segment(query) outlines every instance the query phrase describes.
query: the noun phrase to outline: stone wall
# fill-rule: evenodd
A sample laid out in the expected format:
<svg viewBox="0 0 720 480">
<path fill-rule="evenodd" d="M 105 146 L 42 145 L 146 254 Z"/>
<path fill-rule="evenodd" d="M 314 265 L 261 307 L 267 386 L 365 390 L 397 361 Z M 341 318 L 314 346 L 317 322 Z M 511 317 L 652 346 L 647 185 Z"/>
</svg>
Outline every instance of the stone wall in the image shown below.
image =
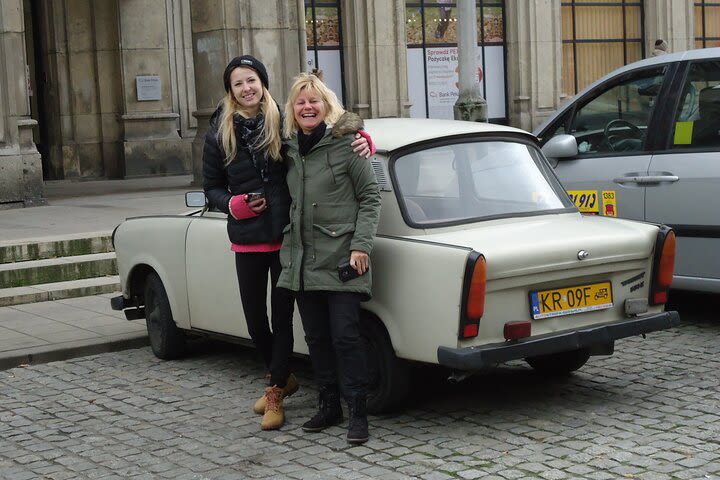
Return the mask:
<svg viewBox="0 0 720 480">
<path fill-rule="evenodd" d="M 41 158 L 32 139 L 32 129 L 36 123 L 30 118 L 29 85 L 26 67 L 23 8 L 22 0 L 3 0 L 0 4 L 0 209 L 15 206 L 29 206 L 43 203 L 43 190 Z"/>
</svg>

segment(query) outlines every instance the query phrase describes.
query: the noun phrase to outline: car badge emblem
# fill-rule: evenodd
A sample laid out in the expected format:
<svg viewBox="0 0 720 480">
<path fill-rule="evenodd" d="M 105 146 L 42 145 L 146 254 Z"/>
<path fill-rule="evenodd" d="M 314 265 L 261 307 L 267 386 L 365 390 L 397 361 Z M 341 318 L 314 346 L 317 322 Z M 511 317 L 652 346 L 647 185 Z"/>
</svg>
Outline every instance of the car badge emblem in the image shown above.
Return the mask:
<svg viewBox="0 0 720 480">
<path fill-rule="evenodd" d="M 589 256 L 589 252 L 585 251 L 586 250 L 580 250 L 577 255 L 577 256 L 579 260 L 583 260 L 585 259 Z"/>
</svg>

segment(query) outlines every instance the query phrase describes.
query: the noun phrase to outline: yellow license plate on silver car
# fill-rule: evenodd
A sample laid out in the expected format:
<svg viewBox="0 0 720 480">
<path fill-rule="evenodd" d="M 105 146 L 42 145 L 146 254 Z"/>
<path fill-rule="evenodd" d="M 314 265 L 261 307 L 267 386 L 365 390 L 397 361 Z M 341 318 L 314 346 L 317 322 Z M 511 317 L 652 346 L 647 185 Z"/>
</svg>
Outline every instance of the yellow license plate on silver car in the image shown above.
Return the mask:
<svg viewBox="0 0 720 480">
<path fill-rule="evenodd" d="M 606 309 L 613 306 L 611 282 L 598 283 L 562 288 L 530 292 L 532 319 L 540 319 L 573 314 L 590 311 Z"/>
</svg>

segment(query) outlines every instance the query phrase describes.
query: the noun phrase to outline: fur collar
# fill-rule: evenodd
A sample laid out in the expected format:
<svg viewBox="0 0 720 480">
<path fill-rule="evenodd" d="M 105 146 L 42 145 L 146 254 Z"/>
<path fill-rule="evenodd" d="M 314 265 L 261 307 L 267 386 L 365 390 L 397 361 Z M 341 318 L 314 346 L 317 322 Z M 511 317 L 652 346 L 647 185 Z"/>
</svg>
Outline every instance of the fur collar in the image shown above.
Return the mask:
<svg viewBox="0 0 720 480">
<path fill-rule="evenodd" d="M 356 114 L 351 112 L 345 112 L 332 127 L 332 135 L 335 139 L 345 135 L 354 133 L 363 128 L 363 119 Z"/>
</svg>

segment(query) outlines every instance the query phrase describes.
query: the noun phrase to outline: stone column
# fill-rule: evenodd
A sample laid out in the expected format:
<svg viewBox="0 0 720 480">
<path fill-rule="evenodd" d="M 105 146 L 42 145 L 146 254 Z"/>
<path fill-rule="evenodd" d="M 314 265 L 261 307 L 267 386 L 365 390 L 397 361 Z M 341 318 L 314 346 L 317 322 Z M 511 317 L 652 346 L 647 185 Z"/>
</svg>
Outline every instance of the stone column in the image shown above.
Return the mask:
<svg viewBox="0 0 720 480">
<path fill-rule="evenodd" d="M 538 125 L 558 107 L 562 98 L 562 31 L 560 1 L 554 0 L 506 0 L 506 31 L 508 90 L 510 108 L 509 117 L 510 125 L 527 130 L 531 130 Z"/>
<path fill-rule="evenodd" d="M 458 0 L 458 52 L 459 82 L 459 95 L 453 109 L 455 120 L 487 122 L 487 102 L 482 96 L 477 74 L 478 70 L 476 57 L 477 39 L 476 0 Z"/>
<path fill-rule="evenodd" d="M 663 39 L 668 43 L 668 52 L 676 52 L 695 48 L 694 43 L 694 0 L 645 0 L 645 36 L 646 40 L 645 55 L 650 56 L 656 39 Z"/>
<path fill-rule="evenodd" d="M 246 54 L 255 56 L 264 63 L 268 71 L 270 92 L 282 108 L 293 77 L 299 73 L 304 62 L 305 53 L 297 44 L 304 26 L 303 2 L 296 0 L 191 0 L 192 30 L 192 41 L 194 57 L 197 111 L 193 114 L 197 120 L 197 133 L 192 148 L 192 169 L 194 177 L 193 184 L 202 186 L 202 149 L 210 117 L 225 94 L 222 77 L 226 65 L 235 56 Z"/>
<path fill-rule="evenodd" d="M 410 107 L 407 88 L 407 60 L 405 34 L 405 2 L 401 0 L 368 0 L 360 2 L 352 0 L 341 0 L 343 39 L 344 67 L 346 108 L 357 113 L 363 118 L 386 117 L 408 117 Z"/>
<path fill-rule="evenodd" d="M 180 115 L 174 108 L 173 100 L 176 87 L 170 65 L 169 30 L 173 23 L 171 4 L 154 0 L 121 0 L 119 7 L 120 74 L 123 83 L 122 120 L 125 177 L 162 174 L 179 174 L 190 170 L 190 147 L 180 138 Z"/>
<path fill-rule="evenodd" d="M 30 206 L 44 203 L 43 196 L 42 169 L 41 158 L 32 139 L 32 128 L 38 123 L 30 118 L 28 87 L 29 83 L 26 73 L 27 62 L 24 35 L 23 5 L 21 0 L 1 0 L 0 5 L 0 209 L 15 206 Z"/>
</svg>

